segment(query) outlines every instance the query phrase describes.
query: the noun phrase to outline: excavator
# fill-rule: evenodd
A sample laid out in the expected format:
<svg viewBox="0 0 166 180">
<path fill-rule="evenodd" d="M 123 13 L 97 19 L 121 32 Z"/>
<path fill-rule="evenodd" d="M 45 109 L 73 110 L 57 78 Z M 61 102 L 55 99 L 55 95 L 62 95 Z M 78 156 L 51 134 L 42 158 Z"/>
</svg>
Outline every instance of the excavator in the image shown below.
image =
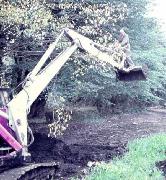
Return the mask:
<svg viewBox="0 0 166 180">
<path fill-rule="evenodd" d="M 28 152 L 28 147 L 33 143 L 34 139 L 33 133 L 31 129 L 28 124 L 27 116 L 32 104 L 46 87 L 67 61 L 74 52 L 78 49 L 82 49 L 91 56 L 98 59 L 111 65 L 117 76 L 117 79 L 121 81 L 146 80 L 146 76 L 143 71 L 141 66 L 135 66 L 131 68 L 124 66 L 124 62 L 119 63 L 115 61 L 113 57 L 106 52 L 103 52 L 100 48 L 101 45 L 99 45 L 88 38 L 84 36 L 69 28 L 65 28 L 60 34 L 55 41 L 51 44 L 32 71 L 27 75 L 25 79 L 22 83 L 22 87 L 20 91 L 15 95 L 11 98 L 9 98 L 8 88 L 0 87 L 0 94 L 2 105 L 0 109 L 0 167 L 6 167 L 10 166 L 15 162 L 20 165 L 27 162 L 31 159 L 31 155 L 29 151 Z M 4 168 L 0 168 L 0 179 L 7 179 L 7 177 L 14 179 L 20 179 L 24 176 L 28 174 L 35 174 L 34 177 L 40 174 L 44 174 L 42 171 L 46 169 L 49 169 L 49 173 L 56 173 L 50 169 L 56 169 L 57 165 L 54 163 L 48 164 L 32 164 L 21 167 L 23 169 L 18 169 L 11 171 L 1 170 Z M 46 65 L 46 62 L 55 49 L 57 44 L 63 36 L 67 37 L 71 41 L 71 45 L 52 60 Z M 46 177 L 51 176 L 51 175 L 46 173 Z M 43 173 L 39 173 L 39 170 Z"/>
</svg>

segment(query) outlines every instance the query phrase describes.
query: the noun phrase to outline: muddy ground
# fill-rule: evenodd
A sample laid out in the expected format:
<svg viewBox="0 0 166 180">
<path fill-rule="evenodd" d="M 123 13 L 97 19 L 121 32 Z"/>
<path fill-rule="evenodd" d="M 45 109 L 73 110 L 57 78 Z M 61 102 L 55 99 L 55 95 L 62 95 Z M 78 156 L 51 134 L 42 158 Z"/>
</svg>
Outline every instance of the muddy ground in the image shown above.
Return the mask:
<svg viewBox="0 0 166 180">
<path fill-rule="evenodd" d="M 110 161 L 113 157 L 121 155 L 126 151 L 125 146 L 127 142 L 132 140 L 136 138 L 145 137 L 149 135 L 157 133 L 166 132 L 166 109 L 158 107 L 149 108 L 143 112 L 128 114 L 119 114 L 111 115 L 103 117 L 99 114 L 95 108 L 82 107 L 74 111 L 73 115 L 73 119 L 70 123 L 68 128 L 65 132 L 63 136 L 56 139 L 51 139 L 47 137 L 48 129 L 44 119 L 40 120 L 31 120 L 31 126 L 35 134 L 35 141 L 30 149 L 32 153 L 33 160 L 37 162 L 50 161 L 54 160 L 55 161 L 60 162 L 62 168 L 57 176 L 61 176 L 65 179 L 80 173 L 82 174 L 87 166 L 88 162 L 93 161 Z M 166 162 L 160 162 L 159 165 L 162 169 L 166 174 Z"/>
</svg>

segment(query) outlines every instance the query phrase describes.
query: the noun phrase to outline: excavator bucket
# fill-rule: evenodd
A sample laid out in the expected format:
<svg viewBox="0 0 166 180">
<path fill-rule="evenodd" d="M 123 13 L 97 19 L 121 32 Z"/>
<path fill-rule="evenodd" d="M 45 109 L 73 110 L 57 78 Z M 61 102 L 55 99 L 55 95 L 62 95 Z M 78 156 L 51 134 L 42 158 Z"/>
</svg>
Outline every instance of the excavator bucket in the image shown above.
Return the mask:
<svg viewBox="0 0 166 180">
<path fill-rule="evenodd" d="M 141 80 L 146 80 L 146 75 L 142 68 L 143 67 L 137 66 L 133 67 L 132 69 L 128 70 L 118 70 L 117 73 L 117 79 L 120 81 L 133 81 L 138 80 L 136 81 Z"/>
</svg>

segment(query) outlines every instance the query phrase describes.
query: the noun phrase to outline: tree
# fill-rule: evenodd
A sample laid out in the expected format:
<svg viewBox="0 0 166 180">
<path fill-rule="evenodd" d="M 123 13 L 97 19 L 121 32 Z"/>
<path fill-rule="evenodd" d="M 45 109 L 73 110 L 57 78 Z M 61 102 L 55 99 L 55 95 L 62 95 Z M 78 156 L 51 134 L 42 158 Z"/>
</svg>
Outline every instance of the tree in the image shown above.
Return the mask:
<svg viewBox="0 0 166 180">
<path fill-rule="evenodd" d="M 152 19 L 146 16 L 146 7 L 149 2 L 148 0 L 100 1 L 70 1 L 66 0 L 62 1 L 50 1 L 31 0 L 24 2 L 20 1 L 9 0 L 5 1 L 1 1 L 0 21 L 1 39 L 1 46 L 4 50 L 0 52 L 1 62 L 4 57 L 9 57 L 7 61 L 11 58 L 15 60 L 15 64 L 10 68 L 15 71 L 10 74 L 16 78 L 14 88 L 21 81 L 34 66 L 36 62 L 42 55 L 45 51 L 50 43 L 54 41 L 64 27 L 72 28 L 96 42 L 108 47 L 113 47 L 114 41 L 117 38 L 119 29 L 123 27 L 127 27 L 131 42 L 134 62 L 148 66 L 149 70 L 148 81 L 144 82 L 133 82 L 127 83 L 121 82 L 117 82 L 111 66 L 107 64 L 98 61 L 81 52 L 76 52 L 68 61 L 56 77 L 56 83 L 52 82 L 48 88 L 48 97 L 52 94 L 61 98 L 54 98 L 62 105 L 76 103 L 81 100 L 85 105 L 87 102 L 98 106 L 100 110 L 110 109 L 112 113 L 115 109 L 126 110 L 132 104 L 133 110 L 137 106 L 149 105 L 156 102 L 166 99 L 165 86 L 165 79 L 164 75 L 165 69 L 163 65 L 163 57 L 165 54 L 162 38 L 158 36 L 156 22 Z M 69 45 L 69 42 L 63 37 L 55 52 L 55 55 Z M 57 109 L 57 103 L 47 100 L 47 105 L 51 107 L 53 102 Z M 115 54 L 116 59 L 119 54 Z M 61 101 L 62 99 L 65 99 L 62 104 Z M 153 51 L 157 48 L 157 52 Z"/>
</svg>

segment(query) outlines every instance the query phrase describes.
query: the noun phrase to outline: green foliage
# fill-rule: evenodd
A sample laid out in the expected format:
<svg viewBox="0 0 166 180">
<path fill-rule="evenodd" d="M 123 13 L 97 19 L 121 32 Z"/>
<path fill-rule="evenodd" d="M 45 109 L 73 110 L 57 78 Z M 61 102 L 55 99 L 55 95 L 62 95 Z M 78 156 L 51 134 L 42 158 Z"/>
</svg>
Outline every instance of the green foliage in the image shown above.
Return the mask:
<svg viewBox="0 0 166 180">
<path fill-rule="evenodd" d="M 95 59 L 84 53 L 78 52 L 73 55 L 61 70 L 57 76 L 56 83 L 52 83 L 48 89 L 48 93 L 52 93 L 56 96 L 62 96 L 66 99 L 64 103 L 75 103 L 81 98 L 83 103 L 90 102 L 94 105 L 101 104 L 110 109 L 117 107 L 124 110 L 130 106 L 134 108 L 137 106 L 150 105 L 166 99 L 165 86 L 165 74 L 164 57 L 165 55 L 163 39 L 158 33 L 156 23 L 153 19 L 146 17 L 146 6 L 149 2 L 148 0 L 100 1 L 70 1 L 66 0 L 62 1 L 42 1 L 38 0 L 18 1 L 6 0 L 8 1 L 1 1 L 0 23 L 1 27 L 0 31 L 4 36 L 4 41 L 3 50 L 0 54 L 0 57 L 8 56 L 14 58 L 16 62 L 16 69 L 22 70 L 21 80 L 26 76 L 25 71 L 30 71 L 47 48 L 50 43 L 54 41 L 64 27 L 73 28 L 82 34 L 88 37 L 94 41 L 112 49 L 114 41 L 117 37 L 119 28 L 126 27 L 131 41 L 133 60 L 136 64 L 148 66 L 149 72 L 147 82 L 131 82 L 127 83 L 121 82 L 117 82 L 112 68 L 108 64 L 99 62 Z M 54 52 L 56 56 L 62 50 L 70 44 L 67 39 L 63 38 Z M 51 102 L 47 100 L 47 105 L 52 107 L 52 103 L 57 107 L 56 102 Z M 20 82 L 15 82 L 15 86 L 19 83 Z M 52 55 L 49 59 L 53 59 Z M 19 75 L 13 74 L 17 77 Z"/>
<path fill-rule="evenodd" d="M 14 35 L 18 38 L 21 34 L 23 30 L 26 36 L 33 36 L 37 38 L 42 32 L 49 24 L 49 22 L 52 19 L 51 12 L 46 9 L 45 3 L 37 0 L 32 0 L 24 1 L 20 0 L 16 1 L 9 1 L 11 0 L 5 1 L 1 0 L 0 5 L 1 10 L 0 13 L 0 21 L 1 25 L 8 35 L 12 34 L 14 39 Z"/>
<path fill-rule="evenodd" d="M 163 99 L 166 99 L 165 86 L 165 81 L 166 79 L 165 74 L 166 68 L 164 64 L 164 56 L 166 55 L 165 50 L 165 48 L 161 47 L 155 48 L 155 49 L 153 48 L 147 51 L 137 51 L 133 54 L 138 63 L 140 63 L 142 60 L 145 66 L 146 65 L 148 68 L 148 79 L 145 84 L 144 82 L 145 95 L 148 99 L 149 95 L 154 99 L 154 100 L 159 101 Z"/>
<path fill-rule="evenodd" d="M 157 134 L 159 135 L 155 135 L 145 138 L 137 139 L 132 142 L 129 143 L 127 147 L 128 147 L 128 152 L 121 158 L 117 158 L 113 159 L 110 163 L 102 163 L 97 166 L 91 170 L 90 174 L 83 179 L 90 180 L 134 180 L 146 180 L 144 179 L 150 180 L 165 179 L 162 175 L 162 174 L 157 168 L 155 163 L 160 161 L 165 160 L 166 156 L 165 154 L 166 144 L 166 135 L 164 134 Z"/>
</svg>

